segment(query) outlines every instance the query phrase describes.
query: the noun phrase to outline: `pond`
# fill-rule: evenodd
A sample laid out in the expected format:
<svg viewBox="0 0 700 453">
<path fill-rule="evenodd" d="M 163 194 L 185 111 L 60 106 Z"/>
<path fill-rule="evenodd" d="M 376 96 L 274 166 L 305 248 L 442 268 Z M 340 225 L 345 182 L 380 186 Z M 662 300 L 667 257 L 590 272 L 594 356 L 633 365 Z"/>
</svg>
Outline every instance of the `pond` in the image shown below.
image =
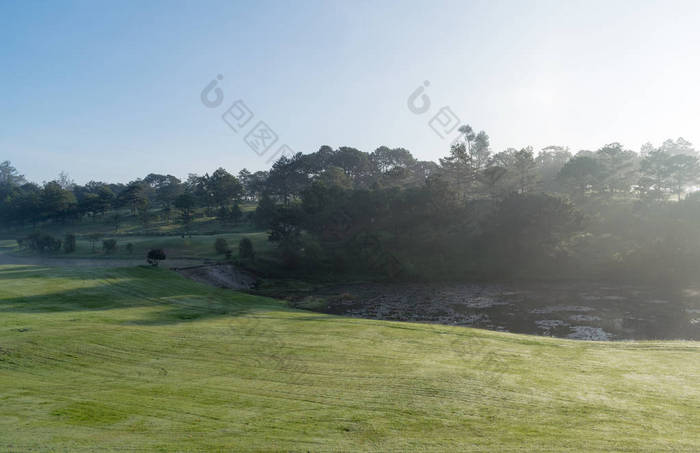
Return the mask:
<svg viewBox="0 0 700 453">
<path fill-rule="evenodd" d="M 585 340 L 700 339 L 700 290 L 693 288 L 661 288 L 578 281 L 572 282 L 513 284 L 365 284 L 332 286 L 315 291 L 312 298 L 325 300 L 319 311 L 340 315 L 375 319 L 437 323 L 475 327 L 503 331 Z M 297 302 L 298 306 L 305 306 L 306 300 Z"/>
</svg>

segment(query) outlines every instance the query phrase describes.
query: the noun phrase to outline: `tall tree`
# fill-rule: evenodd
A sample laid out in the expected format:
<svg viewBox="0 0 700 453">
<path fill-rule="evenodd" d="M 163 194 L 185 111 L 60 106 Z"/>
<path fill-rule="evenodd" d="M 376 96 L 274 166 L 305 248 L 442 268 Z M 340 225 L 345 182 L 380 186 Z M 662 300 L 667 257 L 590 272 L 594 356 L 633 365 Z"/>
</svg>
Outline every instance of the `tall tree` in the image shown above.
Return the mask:
<svg viewBox="0 0 700 453">
<path fill-rule="evenodd" d="M 183 235 L 190 232 L 190 228 L 192 220 L 193 215 L 193 211 L 196 205 L 196 199 L 190 192 L 186 192 L 175 198 L 174 204 L 175 207 L 180 210 L 181 214 L 181 220 L 183 227 Z"/>
<path fill-rule="evenodd" d="M 601 178 L 602 170 L 600 163 L 593 157 L 579 153 L 562 167 L 559 173 L 558 178 L 571 192 L 580 196 L 584 196 L 588 190 L 596 187 Z"/>
<path fill-rule="evenodd" d="M 69 215 L 76 205 L 76 200 L 73 193 L 62 188 L 58 182 L 52 181 L 44 185 L 41 194 L 41 204 L 45 217 L 49 219 L 64 221 Z"/>
<path fill-rule="evenodd" d="M 612 194 L 616 192 L 629 192 L 632 186 L 638 179 L 638 159 L 637 154 L 632 151 L 624 149 L 620 143 L 615 142 L 604 146 L 595 153 L 595 158 L 600 164 L 600 187 L 602 190 Z"/>
<path fill-rule="evenodd" d="M 676 140 L 668 139 L 664 141 L 659 149 L 664 152 L 671 156 L 678 155 L 682 155 L 697 156 L 697 152 L 691 143 L 681 137 Z"/>
<path fill-rule="evenodd" d="M 669 160 L 671 156 L 667 152 L 657 149 L 648 152 L 646 156 L 642 161 L 640 167 L 641 177 L 638 183 L 639 188 L 642 194 L 661 200 L 665 197 L 665 192 L 670 189 L 669 185 L 670 171 Z"/>
<path fill-rule="evenodd" d="M 125 189 L 117 195 L 117 201 L 119 205 L 129 207 L 131 214 L 135 216 L 137 213 L 138 208 L 146 198 L 144 187 L 144 183 L 140 180 L 136 180 L 129 183 Z"/>
<path fill-rule="evenodd" d="M 679 202 L 687 187 L 700 181 L 700 168 L 698 164 L 698 158 L 687 154 L 677 154 L 669 157 L 667 161 L 669 180 L 673 192 L 676 194 Z"/>
<path fill-rule="evenodd" d="M 208 183 L 208 187 L 215 203 L 220 207 L 224 207 L 235 201 L 239 200 L 242 194 L 243 188 L 237 178 L 224 169 L 220 167 L 210 176 Z"/>
<path fill-rule="evenodd" d="M 24 176 L 19 174 L 16 168 L 12 166 L 9 161 L 4 161 L 0 163 L 0 185 L 7 185 L 16 187 L 26 183 Z"/>
<path fill-rule="evenodd" d="M 537 170 L 538 179 L 542 182 L 542 190 L 551 192 L 556 190 L 557 186 L 557 176 L 563 167 L 572 157 L 568 147 L 551 145 L 542 149 L 535 159 Z"/>
<path fill-rule="evenodd" d="M 513 168 L 512 168 L 516 178 L 517 192 L 521 194 L 531 191 L 535 184 L 536 180 L 535 168 L 536 164 L 534 157 L 533 151 L 531 147 L 527 147 L 516 152 L 514 156 Z"/>
</svg>

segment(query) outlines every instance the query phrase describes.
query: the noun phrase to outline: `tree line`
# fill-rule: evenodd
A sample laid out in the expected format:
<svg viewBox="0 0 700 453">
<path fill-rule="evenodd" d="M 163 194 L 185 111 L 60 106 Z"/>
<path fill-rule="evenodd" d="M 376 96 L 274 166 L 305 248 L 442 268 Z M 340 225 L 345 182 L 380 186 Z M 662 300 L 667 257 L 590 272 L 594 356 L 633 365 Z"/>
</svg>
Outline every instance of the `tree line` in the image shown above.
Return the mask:
<svg viewBox="0 0 700 453">
<path fill-rule="evenodd" d="M 0 163 L 0 221 L 6 228 L 81 221 L 111 216 L 116 224 L 124 213 L 141 219 L 145 225 L 154 214 L 181 224 L 183 233 L 188 231 L 195 215 L 207 215 L 238 223 L 243 217 L 239 204 L 247 201 L 258 205 L 248 220 L 269 231 L 269 239 L 277 245 L 281 264 L 290 269 L 369 272 L 385 277 L 411 276 L 425 278 L 506 277 L 522 275 L 675 276 L 691 274 L 696 269 L 700 251 L 696 242 L 700 204 L 694 188 L 700 181 L 700 166 L 696 150 L 686 139 L 667 140 L 659 146 L 646 144 L 636 153 L 615 142 L 594 150 L 583 150 L 574 154 L 564 146 L 548 146 L 537 153 L 530 147 L 492 152 L 488 135 L 465 126 L 460 129 L 461 137 L 438 162 L 417 160 L 407 149 L 382 147 L 368 153 L 349 147 L 332 148 L 324 145 L 314 153 L 280 157 L 268 171 L 250 172 L 244 169 L 235 175 L 222 168 L 205 175 L 190 174 L 185 181 L 171 175 L 151 174 L 126 184 L 94 182 L 78 186 L 65 176 L 41 185 L 26 181 L 9 162 Z"/>
</svg>

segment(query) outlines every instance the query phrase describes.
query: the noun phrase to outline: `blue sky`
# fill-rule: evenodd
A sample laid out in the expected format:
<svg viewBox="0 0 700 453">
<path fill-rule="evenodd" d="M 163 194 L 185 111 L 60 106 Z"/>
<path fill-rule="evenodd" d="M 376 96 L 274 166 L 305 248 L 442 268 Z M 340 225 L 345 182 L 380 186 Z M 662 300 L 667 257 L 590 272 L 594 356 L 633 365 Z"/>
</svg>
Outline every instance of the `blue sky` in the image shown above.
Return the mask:
<svg viewBox="0 0 700 453">
<path fill-rule="evenodd" d="M 32 181 L 51 180 L 63 169 L 80 183 L 95 180 L 126 181 L 157 171 L 185 177 L 190 172 L 202 173 L 223 166 L 232 171 L 267 168 L 267 156 L 259 157 L 220 117 L 232 102 L 241 98 L 255 115 L 249 126 L 262 119 L 276 132 L 280 141 L 297 151 L 312 152 L 322 145 L 351 146 L 370 151 L 381 145 L 406 147 L 421 159 L 435 160 L 447 152 L 450 138 L 440 139 L 427 123 L 440 107 L 448 106 L 462 121 L 490 133 L 494 152 L 510 147 L 564 145 L 577 149 L 594 149 L 615 140 L 636 151 L 643 142 L 681 136 L 700 145 L 700 26 L 699 2 L 598 1 L 524 1 L 442 2 L 328 1 L 222 2 L 132 1 L 41 2 L 0 0 L 0 160 L 9 160 Z M 218 108 L 206 108 L 200 101 L 200 92 L 219 73 L 225 102 Z M 431 110 L 419 116 L 407 108 L 407 97 L 427 79 Z"/>
</svg>

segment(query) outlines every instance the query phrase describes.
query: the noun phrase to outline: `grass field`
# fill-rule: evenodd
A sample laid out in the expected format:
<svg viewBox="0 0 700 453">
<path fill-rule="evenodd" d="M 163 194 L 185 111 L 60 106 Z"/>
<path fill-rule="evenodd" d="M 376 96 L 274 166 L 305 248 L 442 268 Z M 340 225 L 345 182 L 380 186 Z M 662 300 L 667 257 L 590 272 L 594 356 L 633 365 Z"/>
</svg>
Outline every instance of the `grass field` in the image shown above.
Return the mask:
<svg viewBox="0 0 700 453">
<path fill-rule="evenodd" d="M 89 220 L 44 225 L 34 228 L 29 225 L 0 232 L 0 254 L 9 254 L 22 257 L 37 256 L 36 252 L 25 249 L 20 249 L 16 239 L 23 238 L 36 231 L 49 234 L 62 241 L 67 233 L 76 234 L 76 250 L 68 255 L 62 251 L 43 255 L 43 257 L 68 259 L 73 258 L 117 258 L 122 259 L 145 258 L 147 251 L 153 248 L 162 248 L 170 258 L 200 259 L 220 259 L 224 256 L 216 253 L 213 246 L 216 238 L 225 238 L 233 252 L 233 257 L 237 255 L 239 241 L 245 237 L 251 239 L 257 255 L 266 255 L 273 247 L 265 230 L 256 229 L 250 222 L 242 222 L 235 225 L 221 222 L 214 217 L 198 217 L 192 222 L 190 234 L 182 238 L 182 226 L 174 212 L 170 221 L 165 221 L 157 210 L 154 214 L 152 222 L 146 227 L 127 211 L 119 211 L 123 219 L 117 231 L 108 216 L 98 217 L 95 221 Z M 106 239 L 116 239 L 118 248 L 107 256 L 102 249 L 102 242 Z M 255 205 L 245 204 L 241 206 L 242 212 L 249 213 L 255 209 Z M 88 237 L 92 234 L 99 234 L 99 239 L 93 244 Z M 133 247 L 131 254 L 126 247 L 129 242 Z"/>
<path fill-rule="evenodd" d="M 135 235 L 179 234 L 184 230 L 179 215 L 176 209 L 170 215 L 168 220 L 160 209 L 152 209 L 150 220 L 146 225 L 127 209 L 120 209 L 92 219 L 87 217 L 77 221 L 69 220 L 63 223 L 40 223 L 36 225 L 13 226 L 0 231 L 0 238 L 13 238 L 25 236 L 36 230 L 55 235 L 60 238 L 67 233 L 72 233 L 79 236 L 94 233 L 99 233 L 106 237 L 114 236 Z M 197 235 L 236 230 L 246 226 L 245 220 L 238 224 L 220 221 L 214 216 L 206 216 L 203 209 L 195 210 L 196 215 L 189 228 L 190 233 Z M 250 215 L 256 208 L 256 204 L 247 203 L 239 205 L 244 214 Z M 116 212 L 119 216 L 118 229 L 112 219 Z"/>
<path fill-rule="evenodd" d="M 266 232 L 246 230 L 245 231 L 211 235 L 195 235 L 183 238 L 179 236 L 156 236 L 138 235 L 123 237 L 106 235 L 103 239 L 117 239 L 117 248 L 113 253 L 105 254 L 102 249 L 102 239 L 96 242 L 94 251 L 89 239 L 79 238 L 76 242 L 76 251 L 67 255 L 62 251 L 40 256 L 51 258 L 69 259 L 74 258 L 111 258 L 130 259 L 135 258 L 144 259 L 148 251 L 153 248 L 160 248 L 164 250 L 169 258 L 206 259 L 222 259 L 224 255 L 215 253 L 214 243 L 217 238 L 225 238 L 233 252 L 234 258 L 238 253 L 238 243 L 244 236 L 251 240 L 257 253 L 262 254 L 269 252 L 272 248 L 272 244 L 268 241 Z M 0 240 L 0 253 L 6 253 L 21 257 L 32 256 L 39 256 L 35 251 L 19 249 L 16 240 Z M 130 254 L 126 247 L 126 243 L 131 243 L 133 248 Z"/>
<path fill-rule="evenodd" d="M 0 275 L 0 451 L 50 450 L 65 451 L 143 450 L 376 451 L 698 451 L 700 447 L 700 344 L 689 342 L 587 343 L 443 326 L 343 318 L 289 309 L 275 300 L 210 288 L 186 280 L 171 271 L 143 268 L 105 269 L 52 269 L 35 267 L 3 266 Z"/>
</svg>

